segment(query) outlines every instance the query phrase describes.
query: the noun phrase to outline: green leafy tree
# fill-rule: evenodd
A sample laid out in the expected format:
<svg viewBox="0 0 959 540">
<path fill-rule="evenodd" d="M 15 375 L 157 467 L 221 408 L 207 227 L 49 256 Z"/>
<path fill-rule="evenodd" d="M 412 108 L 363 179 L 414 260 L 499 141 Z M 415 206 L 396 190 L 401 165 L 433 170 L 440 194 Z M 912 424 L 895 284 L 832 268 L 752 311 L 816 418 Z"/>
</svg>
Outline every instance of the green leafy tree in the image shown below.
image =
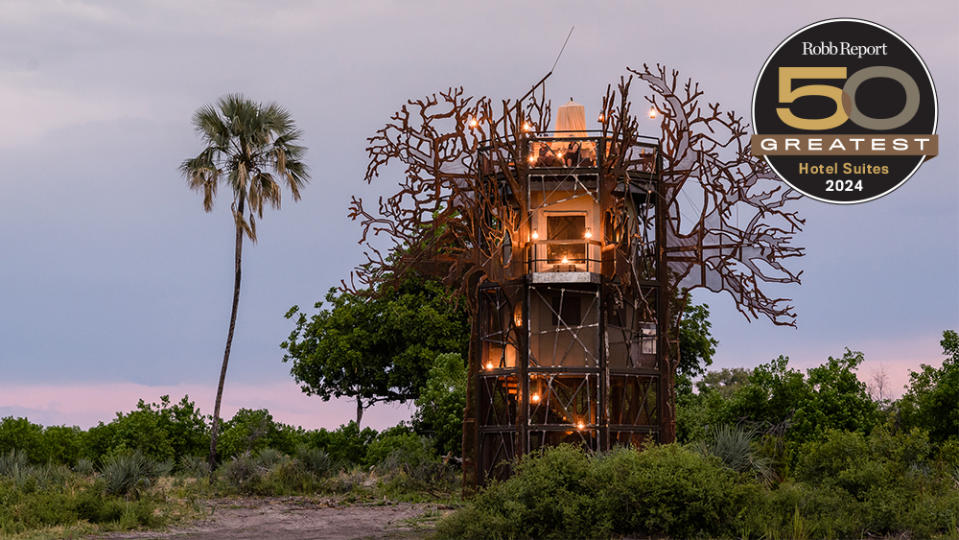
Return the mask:
<svg viewBox="0 0 959 540">
<path fill-rule="evenodd" d="M 807 375 L 788 367 L 788 358 L 783 356 L 769 363 L 760 365 L 751 372 L 746 383 L 732 394 L 725 402 L 725 420 L 730 423 L 746 422 L 760 425 L 767 428 L 777 428 L 793 441 L 821 439 L 829 428 L 867 433 L 877 424 L 880 418 L 878 406 L 870 397 L 865 384 L 858 379 L 855 372 L 864 359 L 863 353 L 847 350 L 840 359 L 831 357 L 823 364 L 807 371 Z"/>
<path fill-rule="evenodd" d="M 301 430 L 275 421 L 267 409 L 252 410 L 243 408 L 239 410 L 230 421 L 224 423 L 221 445 L 223 456 L 235 456 L 247 451 L 256 453 L 266 448 L 272 448 L 289 454 L 293 454 L 301 438 Z"/>
<path fill-rule="evenodd" d="M 803 372 L 790 368 L 788 358 L 783 356 L 748 371 L 739 369 L 708 373 L 698 385 L 699 393 L 683 396 L 678 400 L 677 431 L 681 442 L 703 438 L 708 428 L 724 424 L 746 424 L 768 434 L 784 436 L 786 441 L 792 443 L 821 439 L 829 429 L 867 433 L 880 422 L 881 416 L 878 404 L 872 400 L 865 385 L 856 377 L 856 371 L 864 359 L 862 353 L 848 350 L 839 358 L 830 358 L 823 364 Z"/>
<path fill-rule="evenodd" d="M 170 435 L 164 427 L 159 414 L 148 404 L 140 399 L 136 409 L 127 413 L 117 412 L 116 417 L 108 425 L 101 422 L 95 427 L 90 429 L 94 457 L 102 461 L 105 456 L 137 451 L 148 457 L 160 461 L 174 460 L 175 453 Z"/>
<path fill-rule="evenodd" d="M 678 401 L 681 401 L 692 392 L 694 378 L 704 374 L 711 363 L 718 341 L 712 337 L 708 305 L 698 305 L 687 303 L 684 309 L 679 331 L 679 348 L 680 356 L 677 368 L 675 381 Z"/>
<path fill-rule="evenodd" d="M 436 281 L 410 278 L 395 290 L 384 291 L 381 295 L 363 296 L 331 289 L 326 296 L 329 308 L 321 302 L 316 304 L 317 313 L 307 317 L 296 305 L 285 316 L 296 320 L 296 327 L 281 347 L 287 351 L 282 361 L 291 363 L 291 373 L 306 394 L 320 396 L 324 401 L 334 397 L 350 397 L 357 401 L 356 424 L 360 424 L 364 408 L 381 401 L 405 401 L 417 398 L 426 382 L 430 368 L 439 353 L 459 353 L 465 357 L 469 339 L 469 328 L 465 307 L 453 299 L 449 291 Z"/>
<path fill-rule="evenodd" d="M 207 416 L 202 415 L 194 402 L 186 394 L 179 402 L 171 404 L 168 394 L 160 397 L 160 403 L 154 403 L 149 406 L 150 410 L 159 417 L 158 424 L 169 436 L 175 459 L 179 462 L 181 458 L 188 456 L 200 456 L 210 445 L 210 430 L 207 423 Z"/>
<path fill-rule="evenodd" d="M 211 472 L 215 463 L 221 401 L 236 321 L 241 280 L 242 245 L 244 236 L 256 242 L 256 217 L 262 218 L 265 205 L 278 209 L 281 202 L 281 184 L 286 184 L 294 200 L 300 199 L 300 190 L 309 179 L 308 168 L 301 160 L 306 148 L 297 144 L 301 136 L 289 112 L 274 103 L 263 105 L 234 93 L 219 99 L 217 104 L 202 107 L 193 115 L 193 124 L 205 146 L 196 157 L 185 160 L 179 168 L 191 188 L 202 193 L 204 211 L 211 212 L 220 182 L 230 188 L 232 196 L 231 207 L 235 228 L 234 287 L 231 313 L 226 342 L 219 378 L 213 416 L 209 457 Z"/>
<path fill-rule="evenodd" d="M 703 375 L 712 363 L 718 341 L 712 337 L 709 307 L 706 303 L 702 305 L 686 304 L 680 326 L 679 338 L 680 348 L 680 358 L 677 370 L 677 375 L 692 378 Z"/>
<path fill-rule="evenodd" d="M 370 428 L 360 429 L 356 422 L 351 422 L 334 430 L 319 429 L 304 434 L 304 438 L 308 446 L 324 450 L 335 463 L 350 464 L 359 464 L 366 463 L 366 456 L 369 445 L 378 438 L 378 433 Z M 399 432 L 406 432 L 407 428 L 399 426 L 386 431 Z"/>
<path fill-rule="evenodd" d="M 927 430 L 934 441 L 941 442 L 951 438 L 959 440 L 959 334 L 952 330 L 946 330 L 940 343 L 946 356 L 940 368 L 922 364 L 919 371 L 911 372 L 907 391 L 900 400 L 898 408 L 902 424 L 907 428 L 918 427 Z"/>
<path fill-rule="evenodd" d="M 428 374 L 426 384 L 416 402 L 417 410 L 414 416 L 413 424 L 418 434 L 431 437 L 438 453 L 460 456 L 462 452 L 462 428 L 464 411 L 466 402 L 467 372 L 465 362 L 458 353 L 439 354 Z"/>
<path fill-rule="evenodd" d="M 0 420 L 0 455 L 13 450 L 18 450 L 24 453 L 33 462 L 43 462 L 43 427 L 32 423 L 26 418 L 16 418 L 11 415 Z"/>
<path fill-rule="evenodd" d="M 779 356 L 776 360 L 755 367 L 745 384 L 724 402 L 723 421 L 730 423 L 747 422 L 762 425 L 767 428 L 787 425 L 798 407 L 810 401 L 810 389 L 802 372 L 788 367 L 788 356 Z"/>
<path fill-rule="evenodd" d="M 847 349 L 841 358 L 828 358 L 827 362 L 807 371 L 807 385 L 809 389 L 809 403 L 798 407 L 792 419 L 792 429 L 797 436 L 810 439 L 822 439 L 828 429 L 854 431 L 867 434 L 880 422 L 880 415 L 878 404 L 871 398 L 866 384 L 857 378 L 856 371 L 865 359 L 863 353 Z"/>
<path fill-rule="evenodd" d="M 43 433 L 43 460 L 55 463 L 74 465 L 81 456 L 83 451 L 83 432 L 78 426 L 45 426 Z"/>
<path fill-rule="evenodd" d="M 697 390 L 701 393 L 715 391 L 724 398 L 728 398 L 740 388 L 748 382 L 752 370 L 736 367 L 738 368 L 724 368 L 718 371 L 710 371 L 704 374 L 701 380 L 696 383 Z"/>
<path fill-rule="evenodd" d="M 163 395 L 158 403 L 148 403 L 140 399 L 135 409 L 126 413 L 117 412 L 115 418 L 108 423 L 100 422 L 82 435 L 83 445 L 83 457 L 99 462 L 105 456 L 137 451 L 148 457 L 161 461 L 173 460 L 178 463 L 183 457 L 201 455 L 209 445 L 209 430 L 206 419 L 187 395 L 178 402 L 173 403 L 168 395 Z"/>
</svg>

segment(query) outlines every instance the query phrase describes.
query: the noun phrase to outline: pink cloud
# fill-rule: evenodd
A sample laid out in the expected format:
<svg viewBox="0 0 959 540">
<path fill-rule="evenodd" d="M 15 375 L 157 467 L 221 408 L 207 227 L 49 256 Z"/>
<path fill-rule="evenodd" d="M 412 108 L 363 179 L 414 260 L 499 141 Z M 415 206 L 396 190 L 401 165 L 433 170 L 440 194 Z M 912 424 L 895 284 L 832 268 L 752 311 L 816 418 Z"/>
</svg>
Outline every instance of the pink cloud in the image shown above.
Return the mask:
<svg viewBox="0 0 959 540">
<path fill-rule="evenodd" d="M 0 416 L 25 416 L 34 422 L 46 425 L 77 425 L 85 428 L 112 419 L 117 411 L 131 411 L 141 398 L 148 402 L 158 402 L 160 397 L 166 394 L 175 401 L 188 394 L 204 414 L 212 414 L 215 392 L 215 387 L 196 384 L 150 385 L 123 382 L 119 383 L 33 384 L 8 385 L 0 383 Z M 277 421 L 310 429 L 321 428 L 335 428 L 355 418 L 355 401 L 347 399 L 335 399 L 325 402 L 320 398 L 307 396 L 292 382 L 275 382 L 262 384 L 236 383 L 226 385 L 221 410 L 221 417 L 230 418 L 240 408 L 267 408 Z M 411 418 L 413 406 L 409 404 L 380 404 L 369 409 L 364 414 L 362 424 L 379 430 Z"/>
<path fill-rule="evenodd" d="M 116 383 L 33 384 L 0 384 L 0 416 L 25 416 L 34 422 L 46 425 L 78 425 L 85 428 L 112 419 L 117 411 L 131 411 L 141 398 L 149 402 L 158 402 L 161 395 L 167 394 L 175 401 L 188 394 L 206 415 L 212 413 L 215 389 L 212 385 L 190 384 L 150 385 L 122 382 Z M 291 381 L 254 384 L 243 382 L 226 384 L 221 416 L 229 419 L 239 408 L 268 409 L 277 421 L 310 429 L 321 428 L 335 428 L 355 418 L 355 402 L 348 399 L 335 399 L 325 402 L 321 399 L 304 395 L 295 383 Z M 868 384 L 873 384 L 874 375 L 882 371 L 886 374 L 885 397 L 898 398 L 903 394 L 910 370 L 918 370 L 921 363 L 940 367 L 943 357 L 938 342 L 941 336 L 928 335 L 917 339 L 890 338 L 870 341 L 850 348 L 864 352 L 865 360 L 858 372 L 859 378 Z M 409 404 L 381 404 L 366 410 L 362 424 L 380 430 L 412 417 L 413 405 Z M 816 349 L 793 351 L 790 365 L 803 370 L 823 363 L 827 356 L 840 354 L 844 345 L 838 344 L 816 345 Z"/>
</svg>

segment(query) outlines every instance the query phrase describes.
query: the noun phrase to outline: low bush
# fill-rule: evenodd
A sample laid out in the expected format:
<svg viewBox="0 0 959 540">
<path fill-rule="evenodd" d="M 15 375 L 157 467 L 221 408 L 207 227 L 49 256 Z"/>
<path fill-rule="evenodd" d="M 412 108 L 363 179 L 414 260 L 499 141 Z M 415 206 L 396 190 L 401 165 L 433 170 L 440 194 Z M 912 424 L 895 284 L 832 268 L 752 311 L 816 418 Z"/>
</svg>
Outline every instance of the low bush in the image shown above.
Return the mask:
<svg viewBox="0 0 959 540">
<path fill-rule="evenodd" d="M 0 478 L 0 537 L 55 527 L 72 527 L 83 521 L 93 524 L 105 524 L 112 528 L 154 527 L 162 524 L 164 518 L 156 513 L 157 503 L 148 496 L 137 500 L 130 500 L 106 494 L 102 482 L 93 483 L 87 478 L 65 471 L 66 476 L 54 482 L 48 482 L 31 490 L 23 489 L 10 478 Z M 61 466 L 53 466 L 53 474 L 62 474 Z"/>
<path fill-rule="evenodd" d="M 103 479 L 105 492 L 110 495 L 116 495 L 120 496 L 129 495 L 137 498 L 152 485 L 152 481 L 158 476 L 161 471 L 157 465 L 137 450 L 136 452 L 113 455 L 106 458 L 101 469 L 101 478 Z"/>
<path fill-rule="evenodd" d="M 763 456 L 756 452 L 754 440 L 758 434 L 755 429 L 742 426 L 723 425 L 707 430 L 705 438 L 692 445 L 702 453 L 716 457 L 727 467 L 736 472 L 749 473 L 765 481 L 771 481 L 774 475 L 770 459 Z"/>
<path fill-rule="evenodd" d="M 737 532 L 736 520 L 759 494 L 761 486 L 722 465 L 718 459 L 675 445 L 655 447 L 644 450 L 620 449 L 593 457 L 575 447 L 565 445 L 533 454 L 517 462 L 515 475 L 502 482 L 494 483 L 479 495 L 464 509 L 441 523 L 439 533 L 444 537 L 488 538 L 607 537 L 613 534 L 665 535 L 676 537 L 699 535 L 717 536 Z"/>
<path fill-rule="evenodd" d="M 366 456 L 369 445 L 377 438 L 378 434 L 375 430 L 368 428 L 360 429 L 355 422 L 351 422 L 335 430 L 318 429 L 307 432 L 302 436 L 304 443 L 311 447 L 323 449 L 333 461 L 346 467 L 353 465 L 367 464 Z"/>
<path fill-rule="evenodd" d="M 19 476 L 24 469 L 28 467 L 28 461 L 26 453 L 16 448 L 13 448 L 0 454 L 0 476 L 4 476 L 12 478 Z"/>
<path fill-rule="evenodd" d="M 206 457 L 189 455 L 181 457 L 181 458 L 178 464 L 178 468 L 181 474 L 190 477 L 199 478 L 207 476 L 209 473 L 209 464 Z"/>
<path fill-rule="evenodd" d="M 804 448 L 796 478 L 771 485 L 761 482 L 748 466 L 732 467 L 718 457 L 675 444 L 649 447 L 643 450 L 621 449 L 592 456 L 573 446 L 562 446 L 531 454 L 515 464 L 515 474 L 505 481 L 492 483 L 463 508 L 439 523 L 440 538 L 524 538 L 633 536 L 777 538 L 922 537 L 959 536 L 959 485 L 948 471 L 952 466 L 936 459 L 923 432 L 894 435 L 879 429 L 868 437 L 856 433 L 833 431 Z M 743 444 L 736 444 L 737 456 L 745 450 Z"/>
<path fill-rule="evenodd" d="M 273 448 L 266 448 L 255 454 L 254 462 L 256 467 L 263 471 L 271 469 L 276 465 L 285 460 L 287 456 L 282 452 Z"/>
<path fill-rule="evenodd" d="M 404 496 L 412 493 L 425 492 L 435 495 L 453 492 L 458 485 L 458 479 L 455 473 L 455 469 L 443 461 L 435 452 L 435 447 L 429 439 L 412 434 L 407 434 L 401 438 L 397 437 L 392 445 L 392 450 L 381 459 L 374 469 L 386 491 L 394 496 Z"/>
<path fill-rule="evenodd" d="M 335 471 L 336 466 L 329 454 L 323 450 L 318 448 L 313 448 L 302 444 L 297 450 L 296 455 L 297 459 L 301 462 L 305 469 L 320 478 L 325 478 L 331 475 Z"/>
<path fill-rule="evenodd" d="M 363 465 L 368 467 L 377 466 L 383 462 L 391 453 L 403 449 L 408 453 L 417 451 L 422 448 L 421 437 L 415 433 L 408 427 L 404 425 L 399 425 L 382 432 L 373 440 L 367 446 Z"/>
<path fill-rule="evenodd" d="M 256 460 L 250 452 L 245 452 L 230 459 L 219 468 L 217 472 L 222 483 L 226 489 L 241 493 L 251 493 L 259 476 Z"/>
<path fill-rule="evenodd" d="M 277 451 L 268 449 L 255 456 L 247 452 L 233 458 L 218 469 L 219 485 L 223 492 L 253 495 L 285 495 L 311 493 L 324 488 L 323 477 L 333 469 L 322 464 L 322 457 L 311 452 L 312 463 L 307 465 L 303 460 L 285 455 Z M 324 474 L 317 474 L 317 469 L 324 469 Z"/>
<path fill-rule="evenodd" d="M 726 466 L 716 457 L 706 456 L 678 445 L 653 446 L 641 451 L 633 449 L 618 449 L 591 461 L 597 487 L 595 496 L 599 514 L 603 516 L 600 526 L 615 532 L 686 537 L 703 534 L 713 536 L 736 533 L 738 519 L 760 497 L 761 487 L 748 475 L 742 475 Z"/>
<path fill-rule="evenodd" d="M 74 472 L 83 475 L 92 475 L 95 471 L 95 469 L 93 461 L 87 458 L 79 458 L 73 468 Z"/>
</svg>

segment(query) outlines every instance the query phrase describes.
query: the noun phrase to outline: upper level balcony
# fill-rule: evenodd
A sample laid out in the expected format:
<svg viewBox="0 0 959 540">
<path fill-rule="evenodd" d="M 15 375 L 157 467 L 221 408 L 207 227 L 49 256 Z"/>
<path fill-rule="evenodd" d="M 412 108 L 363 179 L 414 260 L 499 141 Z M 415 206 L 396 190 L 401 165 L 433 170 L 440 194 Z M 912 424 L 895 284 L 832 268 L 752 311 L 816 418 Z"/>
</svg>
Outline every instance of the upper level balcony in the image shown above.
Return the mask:
<svg viewBox="0 0 959 540">
<path fill-rule="evenodd" d="M 659 171 L 659 144 L 655 138 L 643 137 L 625 144 L 610 137 L 605 137 L 599 131 L 543 131 L 529 133 L 519 141 L 521 147 L 515 152 L 511 142 L 504 144 L 487 144 L 480 147 L 477 156 L 477 164 L 481 174 L 492 175 L 502 173 L 504 166 L 517 171 L 517 160 L 524 161 L 530 174 L 567 174 L 572 172 L 582 174 L 597 173 L 612 159 L 619 159 L 620 152 L 630 176 L 650 178 Z"/>
</svg>

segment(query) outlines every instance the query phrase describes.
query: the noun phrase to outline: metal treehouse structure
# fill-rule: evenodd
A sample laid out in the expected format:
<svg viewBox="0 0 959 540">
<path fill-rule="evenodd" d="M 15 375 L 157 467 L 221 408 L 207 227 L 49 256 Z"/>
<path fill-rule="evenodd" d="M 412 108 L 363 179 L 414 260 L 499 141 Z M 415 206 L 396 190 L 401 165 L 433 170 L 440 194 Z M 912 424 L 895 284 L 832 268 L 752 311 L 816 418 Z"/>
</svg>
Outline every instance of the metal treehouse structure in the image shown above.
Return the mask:
<svg viewBox="0 0 959 540">
<path fill-rule="evenodd" d="M 520 99 L 500 101 L 467 96 L 457 88 L 408 102 L 369 141 L 368 182 L 397 162 L 404 167 L 398 190 L 371 209 L 359 197 L 353 200 L 349 216 L 361 222 L 368 260 L 354 271 L 348 288 L 374 291 L 404 278 L 410 272 L 432 275 L 457 288 L 469 305 L 472 324 L 467 407 L 464 416 L 464 482 L 471 486 L 508 473 L 511 459 L 544 446 L 572 442 L 593 450 L 675 439 L 674 374 L 679 361 L 678 328 L 689 290 L 699 287 L 728 292 L 746 318 L 764 315 L 777 324 L 793 325 L 795 316 L 788 299 L 766 296 L 762 284 L 800 281 L 782 262 L 803 252 L 789 243 L 804 221 L 786 205 L 799 196 L 781 186 L 764 162 L 750 153 L 747 129 L 741 118 L 713 104 L 702 105 L 700 87 L 659 66 L 654 71 L 645 66 L 606 91 L 597 119 L 598 130 L 587 130 L 584 107 L 571 101 L 552 114 L 542 80 Z M 635 75 L 650 86 L 650 117 L 659 116 L 659 138 L 641 136 L 628 93 Z M 391 241 L 384 248 L 376 236 Z"/>
</svg>

